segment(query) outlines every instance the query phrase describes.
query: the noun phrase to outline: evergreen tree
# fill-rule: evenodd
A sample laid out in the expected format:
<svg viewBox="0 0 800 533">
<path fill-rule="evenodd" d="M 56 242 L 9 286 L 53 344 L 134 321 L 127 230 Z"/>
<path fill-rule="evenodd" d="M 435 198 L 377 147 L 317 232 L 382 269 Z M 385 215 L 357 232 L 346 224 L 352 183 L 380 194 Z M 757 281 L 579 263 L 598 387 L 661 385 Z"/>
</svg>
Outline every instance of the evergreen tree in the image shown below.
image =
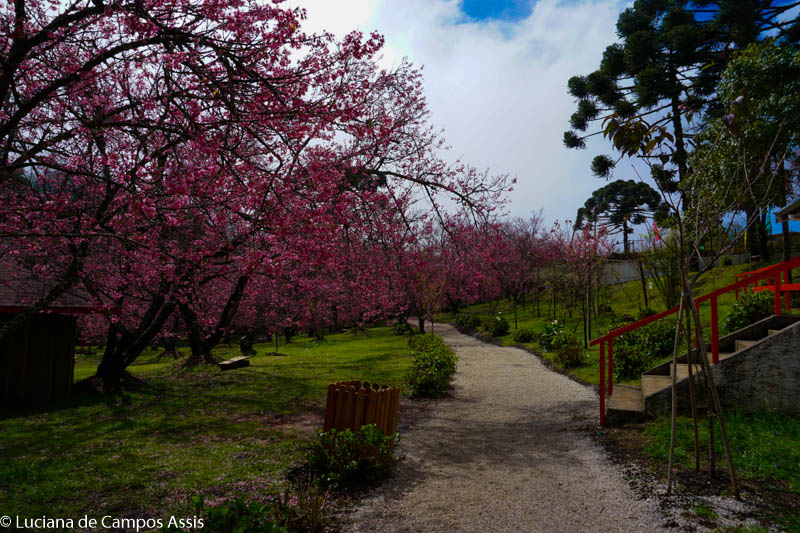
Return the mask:
<svg viewBox="0 0 800 533">
<path fill-rule="evenodd" d="M 720 109 L 715 90 L 721 73 L 734 52 L 770 33 L 783 42 L 797 42 L 800 31 L 799 19 L 788 17 L 800 3 L 763 0 L 727 0 L 690 2 L 683 0 L 638 0 L 619 15 L 617 27 L 620 42 L 606 48 L 599 69 L 586 76 L 573 76 L 568 83 L 568 90 L 578 101 L 577 110 L 570 119 L 571 129 L 564 134 L 564 144 L 571 148 L 584 148 L 586 138 L 601 133 L 611 140 L 620 156 L 616 159 L 604 154 L 594 157 L 591 170 L 599 177 L 608 177 L 619 158 L 636 155 L 650 159 L 654 179 L 665 191 L 675 191 L 688 174 L 687 156 L 692 144 L 692 133 L 687 127 L 692 118 L 719 115 Z M 600 129 L 588 133 L 590 125 L 599 123 Z"/>
<path fill-rule="evenodd" d="M 617 180 L 593 192 L 591 196 L 577 212 L 575 228 L 579 229 L 586 224 L 601 224 L 607 226 L 609 235 L 622 232 L 624 250 L 627 254 L 629 250 L 629 241 L 628 237 L 633 231 L 633 226 L 644 223 L 647 217 L 657 211 L 661 204 L 661 198 L 658 192 L 645 183 L 632 180 Z"/>
</svg>

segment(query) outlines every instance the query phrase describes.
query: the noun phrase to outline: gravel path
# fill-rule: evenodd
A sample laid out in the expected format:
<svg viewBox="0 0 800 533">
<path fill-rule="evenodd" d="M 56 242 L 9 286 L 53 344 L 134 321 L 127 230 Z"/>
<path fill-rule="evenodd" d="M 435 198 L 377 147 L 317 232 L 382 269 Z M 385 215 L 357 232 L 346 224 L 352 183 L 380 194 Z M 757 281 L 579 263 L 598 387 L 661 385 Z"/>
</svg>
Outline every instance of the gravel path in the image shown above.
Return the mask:
<svg viewBox="0 0 800 533">
<path fill-rule="evenodd" d="M 586 426 L 593 424 L 597 413 L 597 396 L 592 390 L 546 368 L 536 357 L 520 349 L 494 346 L 460 333 L 451 326 L 436 324 L 436 330 L 455 351 L 459 358 L 452 399 L 439 401 L 426 419 L 400 433 L 404 437 L 399 449 L 405 456 L 394 477 L 365 499 L 349 516 L 347 530 L 368 532 L 541 531 L 658 531 L 664 520 L 654 502 L 637 500 L 620 474 L 605 457 L 603 451 L 586 436 Z"/>
</svg>

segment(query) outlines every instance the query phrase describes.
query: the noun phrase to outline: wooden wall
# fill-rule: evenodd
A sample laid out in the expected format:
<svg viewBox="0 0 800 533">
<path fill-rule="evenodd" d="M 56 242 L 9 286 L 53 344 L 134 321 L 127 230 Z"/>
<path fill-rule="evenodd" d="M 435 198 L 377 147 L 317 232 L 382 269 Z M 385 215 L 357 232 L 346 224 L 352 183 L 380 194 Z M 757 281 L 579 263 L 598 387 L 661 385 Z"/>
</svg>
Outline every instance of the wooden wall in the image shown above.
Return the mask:
<svg viewBox="0 0 800 533">
<path fill-rule="evenodd" d="M 71 316 L 51 314 L 38 316 L 4 342 L 0 342 L 0 399 L 4 408 L 11 408 L 38 402 L 45 402 L 63 399 L 70 395 L 74 372 L 74 352 L 76 336 L 76 319 Z M 0 314 L 0 322 L 8 321 L 12 315 Z"/>
</svg>

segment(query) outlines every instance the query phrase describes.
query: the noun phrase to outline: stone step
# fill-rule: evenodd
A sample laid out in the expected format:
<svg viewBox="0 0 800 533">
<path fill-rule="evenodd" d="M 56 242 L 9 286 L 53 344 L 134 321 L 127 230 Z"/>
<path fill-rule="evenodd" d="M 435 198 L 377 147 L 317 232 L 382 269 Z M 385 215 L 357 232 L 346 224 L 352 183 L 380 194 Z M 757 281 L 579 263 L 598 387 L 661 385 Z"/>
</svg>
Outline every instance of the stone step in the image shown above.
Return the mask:
<svg viewBox="0 0 800 533">
<path fill-rule="evenodd" d="M 776 334 L 780 332 L 780 330 L 768 329 L 768 336 L 771 336 Z"/>
<path fill-rule="evenodd" d="M 719 355 L 719 360 L 722 360 L 732 356 L 736 353 L 734 352 L 720 352 Z"/>
<path fill-rule="evenodd" d="M 671 386 L 672 382 L 672 376 L 648 375 L 644 374 L 641 378 L 641 389 L 644 398 Z"/>
<path fill-rule="evenodd" d="M 644 404 L 642 390 L 638 387 L 622 385 L 614 385 L 613 393 L 608 400 L 608 410 L 639 412 L 644 412 Z"/>
<path fill-rule="evenodd" d="M 736 350 L 737 352 L 755 344 L 755 343 L 759 341 L 753 340 L 736 340 L 735 344 L 736 346 Z"/>
<path fill-rule="evenodd" d="M 677 379 L 680 380 L 689 377 L 689 365 L 685 363 L 677 363 Z M 693 375 L 696 375 L 700 373 L 702 369 L 702 365 L 697 363 L 692 366 Z M 673 370 L 674 366 L 670 365 L 671 373 Z"/>
</svg>

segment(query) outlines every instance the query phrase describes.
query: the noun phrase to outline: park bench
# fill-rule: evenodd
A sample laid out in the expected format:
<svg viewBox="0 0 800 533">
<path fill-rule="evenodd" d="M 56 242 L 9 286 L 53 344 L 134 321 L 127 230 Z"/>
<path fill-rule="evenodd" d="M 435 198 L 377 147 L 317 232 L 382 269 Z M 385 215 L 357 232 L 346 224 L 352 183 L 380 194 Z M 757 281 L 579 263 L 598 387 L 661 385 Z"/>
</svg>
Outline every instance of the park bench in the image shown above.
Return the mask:
<svg viewBox="0 0 800 533">
<path fill-rule="evenodd" d="M 236 368 L 245 367 L 249 366 L 249 357 L 245 356 L 237 356 L 225 361 L 218 363 L 219 368 L 224 371 Z"/>
</svg>

